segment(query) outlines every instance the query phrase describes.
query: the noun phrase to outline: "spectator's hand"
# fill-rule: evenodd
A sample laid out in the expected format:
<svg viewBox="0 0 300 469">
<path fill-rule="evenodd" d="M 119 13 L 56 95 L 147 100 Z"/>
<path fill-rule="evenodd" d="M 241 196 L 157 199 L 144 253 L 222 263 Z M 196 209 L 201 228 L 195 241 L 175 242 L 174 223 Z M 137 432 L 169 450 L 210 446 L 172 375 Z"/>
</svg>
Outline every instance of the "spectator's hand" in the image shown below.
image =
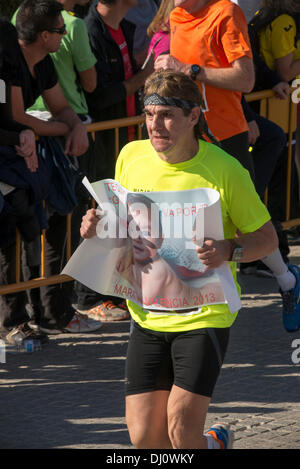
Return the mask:
<svg viewBox="0 0 300 469">
<path fill-rule="evenodd" d="M 290 87 L 288 83 L 286 82 L 280 82 L 272 88 L 275 93 L 275 96 L 281 99 L 287 99 L 290 93 Z"/>
<path fill-rule="evenodd" d="M 167 70 L 165 69 L 170 69 L 181 72 L 186 73 L 190 68 L 188 65 L 181 62 L 171 55 L 169 54 L 160 54 L 155 61 L 154 66 L 155 71 L 162 69 Z"/>
<path fill-rule="evenodd" d="M 91 209 L 87 211 L 87 213 L 83 216 L 80 230 L 80 234 L 82 238 L 87 239 L 94 237 L 97 234 L 96 229 L 97 225 L 101 218 L 100 211 L 95 209 Z"/>
<path fill-rule="evenodd" d="M 70 156 L 79 156 L 85 153 L 88 149 L 89 143 L 86 128 L 82 123 L 78 123 L 66 136 L 65 153 Z"/>
<path fill-rule="evenodd" d="M 207 268 L 206 270 L 216 268 L 220 266 L 224 261 L 228 261 L 231 253 L 231 243 L 227 240 L 223 240 L 205 239 L 203 244 L 201 247 L 197 246 L 196 250 L 198 257 Z"/>
<path fill-rule="evenodd" d="M 36 152 L 36 146 L 35 135 L 33 131 L 29 129 L 21 131 L 19 139 L 20 139 L 20 144 L 15 146 L 16 151 L 18 155 L 24 157 L 27 167 L 31 172 L 35 172 L 38 167 L 38 160 Z"/>
<path fill-rule="evenodd" d="M 255 120 L 248 122 L 248 139 L 249 145 L 253 145 L 255 144 L 257 139 L 260 135 L 260 131 L 258 126 Z"/>
</svg>

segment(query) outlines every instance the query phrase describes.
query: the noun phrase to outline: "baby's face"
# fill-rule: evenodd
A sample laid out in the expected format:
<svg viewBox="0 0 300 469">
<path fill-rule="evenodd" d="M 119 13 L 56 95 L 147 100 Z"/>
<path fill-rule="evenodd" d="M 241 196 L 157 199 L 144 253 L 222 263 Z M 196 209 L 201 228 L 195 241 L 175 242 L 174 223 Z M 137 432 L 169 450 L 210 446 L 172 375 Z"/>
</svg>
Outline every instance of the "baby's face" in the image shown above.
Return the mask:
<svg viewBox="0 0 300 469">
<path fill-rule="evenodd" d="M 139 211 L 133 212 L 134 213 L 129 212 L 128 219 L 129 225 L 134 228 L 132 232 L 128 234 L 131 236 L 134 259 L 137 262 L 145 262 L 148 260 L 150 261 L 157 253 L 157 251 L 161 244 L 161 240 L 157 238 L 151 237 L 151 221 L 150 217 Z"/>
</svg>

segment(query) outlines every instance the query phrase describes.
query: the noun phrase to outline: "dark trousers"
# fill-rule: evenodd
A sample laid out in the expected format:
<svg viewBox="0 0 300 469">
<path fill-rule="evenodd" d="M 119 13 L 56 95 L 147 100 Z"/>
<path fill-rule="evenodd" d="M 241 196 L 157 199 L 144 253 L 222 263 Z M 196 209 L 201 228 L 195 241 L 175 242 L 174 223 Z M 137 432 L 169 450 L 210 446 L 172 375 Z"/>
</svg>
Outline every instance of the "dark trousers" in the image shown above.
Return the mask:
<svg viewBox="0 0 300 469">
<path fill-rule="evenodd" d="M 253 181 L 255 180 L 255 172 L 254 168 L 253 159 L 249 150 L 248 136 L 248 132 L 244 132 L 224 140 L 220 142 L 222 149 L 235 158 L 241 163 L 244 168 L 248 170 Z"/>
<path fill-rule="evenodd" d="M 290 251 L 288 243 L 287 233 L 282 228 L 280 220 L 284 219 L 278 210 L 278 206 L 284 211 L 283 206 L 285 181 L 281 179 L 286 177 L 287 151 L 287 137 L 283 130 L 276 124 L 256 114 L 256 122 L 260 131 L 260 135 L 253 147 L 252 154 L 255 170 L 255 186 L 259 196 L 263 199 L 266 188 L 269 187 L 268 196 L 269 201 L 268 207 L 279 241 L 279 249 L 284 260 L 287 264 Z"/>
<path fill-rule="evenodd" d="M 279 126 L 267 119 L 257 114 L 255 119 L 260 131 L 260 135 L 254 145 L 251 153 L 253 160 L 255 175 L 255 186 L 258 193 L 262 198 L 271 180 L 279 159 L 282 158 L 282 153 L 285 148 L 287 139 L 285 133 Z"/>
<path fill-rule="evenodd" d="M 13 327 L 29 319 L 25 311 L 25 303 L 32 305 L 35 311 L 40 311 L 39 315 L 41 321 L 54 319 L 60 327 L 66 326 L 75 313 L 72 307 L 73 291 L 73 281 L 59 284 L 50 285 L 39 288 L 6 295 L 0 295 L 0 326 Z M 60 273 L 66 262 L 66 216 L 53 212 L 49 215 L 45 243 L 45 276 L 55 275 Z M 22 279 L 26 281 L 40 276 L 40 237 L 30 243 L 22 242 Z M 14 241 L 10 246 L 0 250 L 0 285 L 7 285 L 15 282 L 16 262 L 16 246 Z M 72 213 L 72 226 L 71 230 L 72 240 L 72 251 L 79 245 L 79 228 L 82 216 L 86 211 L 87 205 L 79 203 Z"/>
<path fill-rule="evenodd" d="M 40 300 L 42 307 L 42 312 L 43 319 L 48 320 L 54 319 L 59 326 L 64 327 L 74 315 L 74 311 L 72 307 L 73 289 L 73 281 L 59 284 L 45 286 L 40 288 Z M 49 226 L 46 232 L 45 247 L 45 275 L 46 277 L 60 273 L 66 262 L 66 217 L 54 212 L 49 218 L 48 222 Z M 83 211 L 86 209 L 78 205 L 74 210 L 72 214 L 71 234 L 72 244 L 72 252 L 78 246 L 79 240 L 79 228 Z"/>
<path fill-rule="evenodd" d="M 28 320 L 28 316 L 25 310 L 25 303 L 34 303 L 38 300 L 37 293 L 37 289 L 10 294 L 6 295 L 0 295 L 0 327 L 10 328 Z M 28 243 L 22 241 L 22 271 L 23 279 L 26 281 L 38 276 L 40 264 L 40 250 L 39 239 Z M 0 249 L 0 285 L 8 285 L 16 282 L 16 245 L 14 240 L 10 245 Z"/>
</svg>

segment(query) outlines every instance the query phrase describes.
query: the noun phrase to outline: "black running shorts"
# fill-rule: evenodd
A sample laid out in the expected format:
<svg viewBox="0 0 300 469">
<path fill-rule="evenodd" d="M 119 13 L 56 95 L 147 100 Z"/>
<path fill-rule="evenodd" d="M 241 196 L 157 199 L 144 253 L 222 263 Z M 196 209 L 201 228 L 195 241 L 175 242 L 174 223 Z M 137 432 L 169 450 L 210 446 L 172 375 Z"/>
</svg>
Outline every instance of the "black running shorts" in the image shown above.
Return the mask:
<svg viewBox="0 0 300 469">
<path fill-rule="evenodd" d="M 128 346 L 125 377 L 126 395 L 130 395 L 159 390 L 171 390 L 173 384 L 193 393 L 211 397 L 224 359 L 229 337 L 229 328 L 206 328 L 181 332 L 158 332 L 146 329 L 134 323 Z"/>
</svg>

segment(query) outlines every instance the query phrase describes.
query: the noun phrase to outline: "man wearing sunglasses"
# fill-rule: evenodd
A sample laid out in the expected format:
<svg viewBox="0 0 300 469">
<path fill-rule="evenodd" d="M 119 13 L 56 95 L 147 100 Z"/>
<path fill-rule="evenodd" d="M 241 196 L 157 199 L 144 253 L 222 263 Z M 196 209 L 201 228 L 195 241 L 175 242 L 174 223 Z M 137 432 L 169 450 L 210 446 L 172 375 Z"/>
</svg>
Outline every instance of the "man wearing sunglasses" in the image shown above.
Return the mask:
<svg viewBox="0 0 300 469">
<path fill-rule="evenodd" d="M 63 135 L 66 139 L 65 152 L 71 156 L 79 156 L 86 151 L 88 144 L 86 131 L 80 120 L 67 101 L 58 82 L 57 75 L 52 61 L 48 54 L 56 52 L 60 47 L 62 39 L 66 33 L 66 29 L 62 14 L 63 6 L 55 0 L 25 0 L 21 5 L 16 18 L 16 25 L 23 58 L 20 68 L 20 81 L 19 86 L 12 86 L 12 101 L 14 117 L 32 127 L 38 135 L 57 136 Z M 46 105 L 54 119 L 50 121 L 43 121 L 26 113 L 27 109 L 31 107 L 39 96 L 42 96 Z"/>
<path fill-rule="evenodd" d="M 91 50 L 87 29 L 84 21 L 70 13 L 74 8 L 75 4 L 85 6 L 89 0 L 57 0 L 63 7 L 61 14 L 65 24 L 58 28 L 51 28 L 49 32 L 56 33 L 62 35 L 61 43 L 59 49 L 50 54 L 58 76 L 58 81 L 68 102 L 84 123 L 89 123 L 91 119 L 88 114 L 88 108 L 85 96 L 85 92 L 92 92 L 95 88 L 97 83 L 96 68 L 95 70 L 96 59 Z M 41 96 L 29 110 L 34 111 L 45 112 L 47 109 Z M 16 18 L 19 8 L 13 16 L 12 21 L 16 25 Z"/>
</svg>

